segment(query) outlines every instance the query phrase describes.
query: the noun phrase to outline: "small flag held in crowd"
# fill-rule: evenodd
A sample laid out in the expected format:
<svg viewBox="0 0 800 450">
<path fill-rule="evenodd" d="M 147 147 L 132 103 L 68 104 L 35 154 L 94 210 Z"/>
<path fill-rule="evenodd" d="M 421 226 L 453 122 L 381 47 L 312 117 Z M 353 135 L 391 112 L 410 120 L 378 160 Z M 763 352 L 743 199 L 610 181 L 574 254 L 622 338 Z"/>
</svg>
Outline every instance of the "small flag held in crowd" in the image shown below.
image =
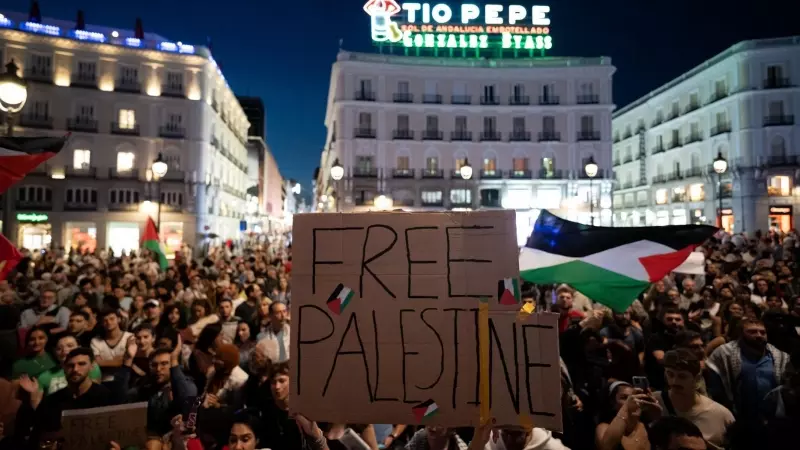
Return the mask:
<svg viewBox="0 0 800 450">
<path fill-rule="evenodd" d="M 327 301 L 327 306 L 334 314 L 338 315 L 342 313 L 348 305 L 352 298 L 354 293 L 351 289 L 346 287 L 340 283 L 335 289 Z"/>
<path fill-rule="evenodd" d="M 435 415 L 438 411 L 438 405 L 431 399 L 428 400 L 417 405 L 412 407 L 412 411 L 418 423 Z"/>
<path fill-rule="evenodd" d="M 521 296 L 518 279 L 516 278 L 506 278 L 498 282 L 498 300 L 501 305 L 515 305 L 519 303 Z"/>
<path fill-rule="evenodd" d="M 142 248 L 149 250 L 155 254 L 156 254 L 161 270 L 166 270 L 168 266 L 168 263 L 165 250 L 160 242 L 158 232 L 155 224 L 152 218 L 148 217 L 141 243 Z"/>
<path fill-rule="evenodd" d="M 0 234 L 0 280 L 6 279 L 8 273 L 15 269 L 23 257 L 16 247 L 9 241 L 8 241 L 4 235 Z"/>
</svg>

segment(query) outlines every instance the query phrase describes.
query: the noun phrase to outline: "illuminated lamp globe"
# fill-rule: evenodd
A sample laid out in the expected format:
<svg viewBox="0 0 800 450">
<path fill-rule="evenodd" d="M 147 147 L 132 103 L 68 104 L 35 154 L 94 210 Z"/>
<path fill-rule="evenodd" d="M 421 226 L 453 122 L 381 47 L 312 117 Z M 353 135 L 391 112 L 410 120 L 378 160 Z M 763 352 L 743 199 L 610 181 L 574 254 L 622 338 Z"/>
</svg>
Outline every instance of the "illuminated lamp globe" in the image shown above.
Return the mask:
<svg viewBox="0 0 800 450">
<path fill-rule="evenodd" d="M 459 172 L 459 173 L 463 180 L 470 180 L 473 174 L 473 169 L 466 158 L 465 159 L 464 164 L 460 167 Z"/>
<path fill-rule="evenodd" d="M 6 66 L 6 72 L 0 75 L 0 111 L 7 112 L 13 114 L 19 112 L 25 105 L 27 98 L 27 87 L 25 81 L 17 75 L 18 67 L 12 59 Z"/>
<path fill-rule="evenodd" d="M 168 170 L 168 164 L 163 160 L 163 156 L 160 152 L 158 156 L 153 163 L 151 168 L 154 175 L 157 179 L 163 178 L 166 174 Z"/>
<path fill-rule="evenodd" d="M 728 163 L 726 159 L 722 156 L 721 152 L 718 152 L 718 156 L 714 160 L 712 165 L 715 172 L 720 175 L 726 172 L 728 167 Z"/>
<path fill-rule="evenodd" d="M 585 171 L 586 175 L 590 178 L 594 178 L 597 175 L 598 171 L 598 166 L 595 162 L 593 156 L 590 156 L 588 161 L 585 166 Z"/>
<path fill-rule="evenodd" d="M 393 200 L 387 196 L 382 194 L 375 199 L 374 203 L 376 208 L 380 210 L 390 210 L 393 206 Z"/>
<path fill-rule="evenodd" d="M 330 170 L 331 177 L 334 181 L 338 181 L 342 179 L 344 175 L 344 169 L 337 158 L 334 162 Z"/>
</svg>

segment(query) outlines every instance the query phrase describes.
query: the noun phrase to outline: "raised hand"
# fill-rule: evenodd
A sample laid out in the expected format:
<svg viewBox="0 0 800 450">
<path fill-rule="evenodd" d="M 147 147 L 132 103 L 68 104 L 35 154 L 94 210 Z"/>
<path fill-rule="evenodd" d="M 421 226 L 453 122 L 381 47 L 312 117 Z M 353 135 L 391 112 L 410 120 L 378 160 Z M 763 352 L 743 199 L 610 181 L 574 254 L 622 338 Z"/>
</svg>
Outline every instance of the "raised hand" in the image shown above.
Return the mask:
<svg viewBox="0 0 800 450">
<path fill-rule="evenodd" d="M 135 336 L 130 336 L 126 343 L 126 358 L 132 360 L 136 355 L 138 351 L 138 347 L 135 340 Z"/>
<path fill-rule="evenodd" d="M 37 379 L 29 377 L 27 374 L 23 374 L 19 380 L 19 384 L 22 389 L 31 394 L 38 392 L 39 385 Z"/>
<path fill-rule="evenodd" d="M 318 427 L 317 423 L 308 419 L 302 415 L 298 414 L 292 415 L 298 426 L 304 434 L 312 437 L 318 439 L 323 439 L 323 434 L 322 430 Z"/>
</svg>

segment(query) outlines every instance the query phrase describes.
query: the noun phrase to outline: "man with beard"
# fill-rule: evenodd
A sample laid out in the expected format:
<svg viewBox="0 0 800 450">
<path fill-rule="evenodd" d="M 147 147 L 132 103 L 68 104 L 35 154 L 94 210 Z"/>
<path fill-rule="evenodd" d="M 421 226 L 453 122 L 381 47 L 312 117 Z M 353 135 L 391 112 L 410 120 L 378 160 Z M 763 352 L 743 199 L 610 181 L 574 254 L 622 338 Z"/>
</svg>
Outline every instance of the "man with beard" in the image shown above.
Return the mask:
<svg viewBox="0 0 800 450">
<path fill-rule="evenodd" d="M 663 363 L 665 353 L 673 348 L 675 343 L 675 337 L 679 331 L 684 330 L 684 318 L 678 309 L 673 307 L 666 307 L 661 312 L 660 329 L 652 334 L 646 345 L 645 364 L 645 370 L 651 386 L 655 390 L 659 390 L 665 387 Z"/>
<path fill-rule="evenodd" d="M 638 356 L 640 363 L 644 362 L 644 338 L 641 329 L 633 324 L 631 320 L 631 307 L 623 313 L 613 312 L 613 323 L 600 330 L 599 334 L 610 341 L 619 341 L 623 343 L 634 353 Z"/>
<path fill-rule="evenodd" d="M 738 420 L 754 424 L 758 421 L 759 406 L 767 394 L 782 383 L 785 370 L 789 361 L 789 355 L 767 343 L 767 333 L 764 324 L 761 320 L 747 317 L 741 320 L 741 335 L 739 339 L 720 346 L 711 354 L 707 361 L 708 367 L 720 376 L 725 392 L 725 400 L 732 408 Z"/>
<path fill-rule="evenodd" d="M 269 410 L 273 403 L 273 400 L 270 388 L 269 377 L 272 365 L 270 354 L 277 358 L 278 351 L 276 341 L 270 340 L 265 340 L 255 348 L 249 362 L 248 374 L 249 376 L 245 388 L 245 399 L 246 407 L 255 409 L 263 413 Z"/>
<path fill-rule="evenodd" d="M 41 291 L 39 301 L 37 306 L 23 311 L 20 318 L 20 327 L 25 328 L 29 328 L 35 325 L 41 326 L 48 330 L 49 335 L 56 334 L 65 331 L 68 326 L 70 316 L 70 312 L 67 308 L 59 306 L 56 302 L 57 293 L 54 288 L 48 287 Z"/>
<path fill-rule="evenodd" d="M 278 358 L 273 360 L 273 362 L 283 362 L 290 358 L 289 347 L 290 326 L 288 322 L 288 310 L 285 303 L 279 302 L 272 302 L 269 307 L 269 316 L 270 320 L 268 328 L 258 335 L 259 346 L 263 340 L 276 341 L 279 352 Z"/>
<path fill-rule="evenodd" d="M 682 417 L 689 420 L 699 428 L 710 447 L 716 449 L 722 449 L 724 444 L 726 430 L 736 420 L 728 409 L 707 397 L 700 394 L 697 390 L 698 381 L 702 376 L 700 362 L 694 353 L 686 349 L 680 349 L 667 351 L 663 359 L 668 390 L 654 393 L 655 398 L 659 403 L 663 415 Z"/>
<path fill-rule="evenodd" d="M 45 397 L 41 402 L 35 412 L 32 424 L 33 429 L 31 442 L 38 442 L 38 438 L 43 434 L 57 432 L 61 429 L 61 420 L 62 412 L 66 410 L 94 408 L 111 405 L 111 393 L 109 389 L 100 384 L 94 383 L 90 377 L 94 361 L 94 357 L 92 351 L 86 348 L 78 348 L 71 351 L 66 358 L 63 365 L 67 386 Z"/>
</svg>

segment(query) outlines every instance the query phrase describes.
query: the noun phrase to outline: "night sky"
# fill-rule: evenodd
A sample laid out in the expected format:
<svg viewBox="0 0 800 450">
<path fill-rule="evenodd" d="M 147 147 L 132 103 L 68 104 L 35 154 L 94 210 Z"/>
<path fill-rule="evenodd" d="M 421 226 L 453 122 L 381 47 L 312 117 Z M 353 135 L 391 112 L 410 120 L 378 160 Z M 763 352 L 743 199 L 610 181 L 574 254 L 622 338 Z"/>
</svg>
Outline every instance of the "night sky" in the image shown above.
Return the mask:
<svg viewBox="0 0 800 450">
<path fill-rule="evenodd" d="M 221 64 L 227 80 L 237 94 L 263 97 L 267 110 L 267 140 L 278 161 L 283 177 L 298 179 L 307 188 L 325 142 L 324 120 L 330 71 L 341 38 L 346 50 L 373 51 L 369 36 L 369 18 L 361 9 L 366 0 L 198 0 L 188 1 L 140 0 L 121 2 L 102 0 L 41 0 L 42 16 L 74 21 L 77 9 L 84 9 L 87 23 L 133 30 L 136 16 L 142 17 L 145 31 L 154 32 L 174 41 L 204 45 L 208 36 L 212 39 L 214 57 Z M 619 108 L 623 106 L 707 59 L 738 41 L 746 39 L 800 35 L 799 4 L 796 0 L 725 1 L 721 0 L 583 0 L 497 1 L 469 3 L 528 4 L 551 5 L 551 32 L 554 42 L 552 56 L 611 56 L 616 67 L 614 99 Z M 3 0 L 2 9 L 28 12 L 30 0 Z"/>
</svg>

